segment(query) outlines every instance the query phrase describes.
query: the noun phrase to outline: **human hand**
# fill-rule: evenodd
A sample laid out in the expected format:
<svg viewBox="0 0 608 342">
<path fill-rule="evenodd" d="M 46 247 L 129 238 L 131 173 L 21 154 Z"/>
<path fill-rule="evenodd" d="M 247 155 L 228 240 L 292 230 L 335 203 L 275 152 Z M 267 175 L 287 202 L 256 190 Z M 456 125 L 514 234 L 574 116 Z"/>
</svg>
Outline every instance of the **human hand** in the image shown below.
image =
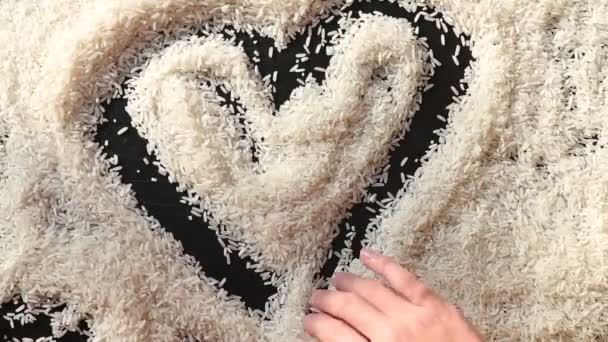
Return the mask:
<svg viewBox="0 0 608 342">
<path fill-rule="evenodd" d="M 481 338 L 465 319 L 456 307 L 444 301 L 430 290 L 411 273 L 404 269 L 390 258 L 365 249 L 361 253 L 361 261 L 367 268 L 384 277 L 390 288 L 377 281 L 366 279 L 347 273 L 337 273 L 332 280 L 337 290 L 315 290 L 309 303 L 315 312 L 304 316 L 304 328 L 308 334 L 323 342 L 361 342 L 366 341 L 377 342 L 482 342 Z"/>
</svg>

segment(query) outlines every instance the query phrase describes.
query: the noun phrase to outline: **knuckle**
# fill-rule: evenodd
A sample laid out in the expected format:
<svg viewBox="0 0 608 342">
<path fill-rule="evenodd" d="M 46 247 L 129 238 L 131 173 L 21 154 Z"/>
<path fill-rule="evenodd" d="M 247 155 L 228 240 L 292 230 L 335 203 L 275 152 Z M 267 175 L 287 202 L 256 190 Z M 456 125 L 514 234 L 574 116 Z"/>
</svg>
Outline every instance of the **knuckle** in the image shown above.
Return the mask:
<svg viewBox="0 0 608 342">
<path fill-rule="evenodd" d="M 379 265 L 378 267 L 380 271 L 383 275 L 389 273 L 390 271 L 390 267 L 392 263 L 392 259 L 391 259 L 388 257 L 382 256 L 384 257 L 381 257 L 378 263 Z"/>
<path fill-rule="evenodd" d="M 413 291 L 418 300 L 426 300 L 431 294 L 430 290 L 425 286 L 422 282 L 416 281 L 413 286 Z"/>
<path fill-rule="evenodd" d="M 411 335 L 405 325 L 396 323 L 390 323 L 386 324 L 378 334 L 379 337 L 375 340 L 379 341 L 394 342 L 409 340 L 409 336 Z"/>
<path fill-rule="evenodd" d="M 361 290 L 368 292 L 369 293 L 381 293 L 381 291 L 386 287 L 381 283 L 377 281 L 369 280 L 368 280 L 364 286 L 365 287 Z"/>
<path fill-rule="evenodd" d="M 409 292 L 414 288 L 411 288 L 415 285 L 416 281 L 415 276 L 409 272 L 401 271 L 401 272 L 397 274 L 397 283 L 401 288 L 402 289 Z"/>
<path fill-rule="evenodd" d="M 421 332 L 431 330 L 440 325 L 441 319 L 442 314 L 438 312 L 428 312 L 417 319 L 411 322 L 411 329 L 414 331 Z"/>
</svg>

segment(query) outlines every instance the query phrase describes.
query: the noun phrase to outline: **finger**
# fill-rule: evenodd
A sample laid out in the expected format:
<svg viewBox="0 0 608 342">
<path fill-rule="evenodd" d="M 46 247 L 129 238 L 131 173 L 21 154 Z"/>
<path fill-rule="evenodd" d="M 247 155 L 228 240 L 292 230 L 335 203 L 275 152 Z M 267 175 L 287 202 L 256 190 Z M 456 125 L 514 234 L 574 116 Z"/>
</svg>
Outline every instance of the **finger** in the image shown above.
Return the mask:
<svg viewBox="0 0 608 342">
<path fill-rule="evenodd" d="M 362 336 L 354 329 L 349 326 L 345 323 L 324 313 L 314 313 L 305 316 L 303 322 L 305 332 L 323 342 L 339 342 L 344 341 L 365 342 L 368 340 Z"/>
<path fill-rule="evenodd" d="M 346 273 L 336 273 L 333 278 L 333 282 L 336 288 L 341 291 L 354 293 L 363 298 L 370 303 L 376 308 L 387 315 L 394 315 L 397 313 L 402 313 L 406 310 L 415 308 L 415 306 L 396 293 L 391 289 L 385 286 L 380 282 L 369 279 L 362 278 L 352 274 Z"/>
<path fill-rule="evenodd" d="M 413 273 L 407 271 L 389 257 L 383 256 L 375 252 L 368 249 L 363 249 L 360 254 L 362 263 L 369 269 L 384 277 L 392 288 L 414 304 L 419 305 L 425 304 L 425 302 L 434 298 L 433 294 L 423 283 L 419 281 Z"/>
<path fill-rule="evenodd" d="M 386 320 L 386 316 L 384 315 L 365 300 L 354 293 L 338 291 L 322 290 L 315 290 L 311 298 L 310 303 L 313 307 L 342 321 L 354 328 L 362 335 L 370 338 L 382 335 Z"/>
</svg>

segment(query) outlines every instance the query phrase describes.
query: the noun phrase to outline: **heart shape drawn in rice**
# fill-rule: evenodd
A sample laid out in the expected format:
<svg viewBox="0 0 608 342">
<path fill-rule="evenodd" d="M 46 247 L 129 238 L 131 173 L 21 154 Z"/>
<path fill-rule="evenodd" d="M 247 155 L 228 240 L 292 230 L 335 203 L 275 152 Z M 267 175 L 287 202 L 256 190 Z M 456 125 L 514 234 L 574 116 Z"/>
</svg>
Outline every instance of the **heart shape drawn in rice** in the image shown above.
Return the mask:
<svg viewBox="0 0 608 342">
<path fill-rule="evenodd" d="M 428 55 L 413 35 L 410 25 L 405 20 L 373 16 L 365 16 L 352 22 L 336 47 L 323 86 L 311 82 L 295 90 L 290 100 L 275 114 L 268 90 L 254 72 L 243 50 L 218 36 L 195 37 L 175 42 L 160 55 L 148 61 L 140 75 L 129 82 L 127 110 L 141 135 L 147 138 L 163 164 L 175 180 L 202 196 L 207 207 L 226 228 L 230 237 L 248 243 L 257 262 L 278 272 L 289 270 L 294 263 L 313 262 L 324 249 L 311 250 L 311 246 L 324 247 L 330 243 L 332 228 L 340 220 L 386 158 L 391 144 L 398 132 L 407 128 L 409 120 L 417 108 L 416 92 L 426 81 L 427 66 L 423 62 Z M 219 104 L 214 88 L 219 84 L 226 85 L 247 110 L 235 116 Z M 249 139 L 243 140 L 243 129 Z"/>
</svg>

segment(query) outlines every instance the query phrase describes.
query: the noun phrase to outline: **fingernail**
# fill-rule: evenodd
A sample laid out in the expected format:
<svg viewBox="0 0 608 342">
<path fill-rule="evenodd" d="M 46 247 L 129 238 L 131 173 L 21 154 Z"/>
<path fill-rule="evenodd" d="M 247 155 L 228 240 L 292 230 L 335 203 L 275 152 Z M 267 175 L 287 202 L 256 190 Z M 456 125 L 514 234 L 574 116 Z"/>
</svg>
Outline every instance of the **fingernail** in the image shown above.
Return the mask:
<svg viewBox="0 0 608 342">
<path fill-rule="evenodd" d="M 305 315 L 303 319 L 303 323 L 305 326 L 310 323 L 310 321 L 312 318 L 312 316 L 310 315 Z"/>
<path fill-rule="evenodd" d="M 345 273 L 341 272 L 336 272 L 330 280 L 331 284 L 335 285 L 338 278 L 343 277 Z"/>
<path fill-rule="evenodd" d="M 315 299 L 318 293 L 318 290 L 314 290 L 311 295 L 308 302 L 310 306 L 314 305 Z"/>
<path fill-rule="evenodd" d="M 373 250 L 367 248 L 363 248 L 361 251 L 360 255 L 363 259 L 364 258 L 372 259 L 380 256 L 380 253 Z"/>
<path fill-rule="evenodd" d="M 303 327 L 306 332 L 310 331 L 311 325 L 312 323 L 313 325 L 314 316 L 309 314 L 310 315 L 305 315 L 302 321 Z"/>
</svg>

